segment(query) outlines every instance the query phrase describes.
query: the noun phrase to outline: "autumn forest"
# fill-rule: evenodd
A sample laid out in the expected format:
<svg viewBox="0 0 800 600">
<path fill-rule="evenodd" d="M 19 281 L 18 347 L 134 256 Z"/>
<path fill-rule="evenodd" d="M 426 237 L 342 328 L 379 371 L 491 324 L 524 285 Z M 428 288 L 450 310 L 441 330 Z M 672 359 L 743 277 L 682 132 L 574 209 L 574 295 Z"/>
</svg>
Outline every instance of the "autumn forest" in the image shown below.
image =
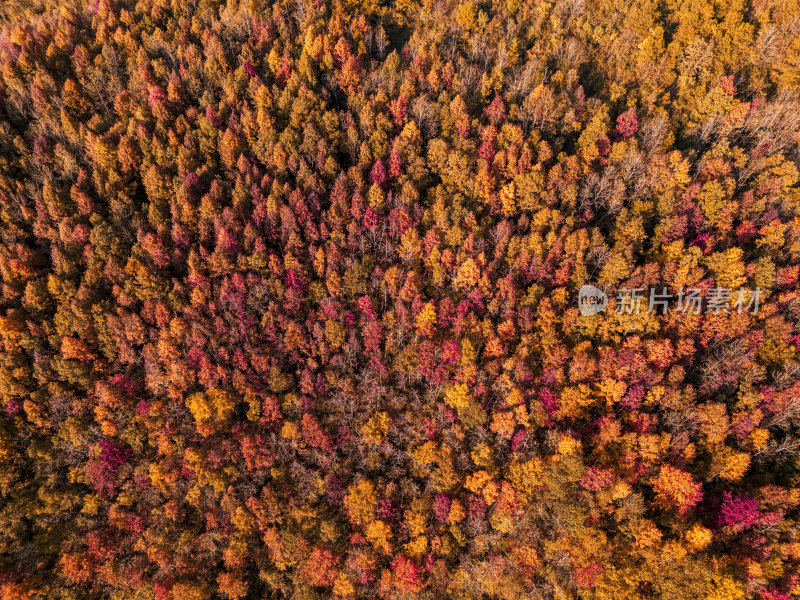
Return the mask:
<svg viewBox="0 0 800 600">
<path fill-rule="evenodd" d="M 800 588 L 800 4 L 785 0 L 6 0 L 0 4 L 0 600 L 794 600 Z"/>
</svg>

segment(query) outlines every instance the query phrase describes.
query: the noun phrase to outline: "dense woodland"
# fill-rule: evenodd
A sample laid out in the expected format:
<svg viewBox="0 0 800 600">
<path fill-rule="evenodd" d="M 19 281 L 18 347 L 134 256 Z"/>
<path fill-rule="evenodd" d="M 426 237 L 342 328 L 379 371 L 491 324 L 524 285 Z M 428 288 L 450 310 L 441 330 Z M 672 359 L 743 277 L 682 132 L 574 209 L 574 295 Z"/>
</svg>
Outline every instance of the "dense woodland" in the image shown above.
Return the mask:
<svg viewBox="0 0 800 600">
<path fill-rule="evenodd" d="M 800 596 L 800 153 L 800 5 L 787 0 L 248 0 L 101 0 L 66 3 L 40 0 L 0 8 L 0 600 L 159 600 L 382 599 L 787 600 Z M 617 289 L 648 287 L 762 290 L 759 311 L 725 309 L 697 314 L 618 311 Z M 586 282 L 609 292 L 607 311 L 581 317 L 576 294 Z"/>
</svg>

